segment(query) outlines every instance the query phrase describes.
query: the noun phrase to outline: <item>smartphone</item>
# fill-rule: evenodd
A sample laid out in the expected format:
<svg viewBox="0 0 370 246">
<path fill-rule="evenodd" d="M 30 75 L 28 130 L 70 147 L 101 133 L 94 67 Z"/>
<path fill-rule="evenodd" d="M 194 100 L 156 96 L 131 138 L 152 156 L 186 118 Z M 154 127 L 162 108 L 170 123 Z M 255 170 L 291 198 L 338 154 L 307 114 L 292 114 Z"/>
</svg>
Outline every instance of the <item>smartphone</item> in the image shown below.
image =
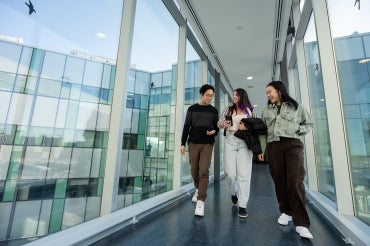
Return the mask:
<svg viewBox="0 0 370 246">
<path fill-rule="evenodd" d="M 232 116 L 230 115 L 226 115 L 225 118 L 226 121 L 230 121 L 231 123 L 231 127 L 233 125 Z"/>
</svg>

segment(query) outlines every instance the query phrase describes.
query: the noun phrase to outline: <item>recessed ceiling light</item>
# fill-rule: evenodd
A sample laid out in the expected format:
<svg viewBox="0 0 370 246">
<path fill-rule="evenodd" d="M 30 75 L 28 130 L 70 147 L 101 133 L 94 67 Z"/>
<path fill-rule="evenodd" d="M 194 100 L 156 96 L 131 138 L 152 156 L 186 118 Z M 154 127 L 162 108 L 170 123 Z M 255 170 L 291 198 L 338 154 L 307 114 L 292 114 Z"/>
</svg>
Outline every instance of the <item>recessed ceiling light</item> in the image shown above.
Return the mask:
<svg viewBox="0 0 370 246">
<path fill-rule="evenodd" d="M 370 62 L 370 58 L 363 58 L 365 59 L 361 59 L 359 62 L 360 64 L 368 62 Z"/>
<path fill-rule="evenodd" d="M 252 80 L 253 78 L 253 76 L 249 76 L 245 78 L 248 80 Z"/>
<path fill-rule="evenodd" d="M 101 32 L 99 32 L 95 34 L 100 38 L 106 38 L 106 34 Z"/>
</svg>

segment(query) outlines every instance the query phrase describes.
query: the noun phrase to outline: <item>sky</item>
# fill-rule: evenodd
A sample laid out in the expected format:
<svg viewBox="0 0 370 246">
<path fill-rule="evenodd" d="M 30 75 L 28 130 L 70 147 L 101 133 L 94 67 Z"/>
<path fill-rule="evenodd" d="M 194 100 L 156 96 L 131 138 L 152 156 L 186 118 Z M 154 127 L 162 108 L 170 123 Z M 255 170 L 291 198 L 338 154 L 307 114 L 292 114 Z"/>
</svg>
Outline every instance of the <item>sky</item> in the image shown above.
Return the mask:
<svg viewBox="0 0 370 246">
<path fill-rule="evenodd" d="M 0 34 L 4 34 L 24 39 L 23 44 L 44 49 L 69 54 L 74 50 L 108 58 L 115 60 L 117 56 L 119 32 L 120 28 L 123 1 L 119 0 L 100 1 L 98 0 L 65 0 L 61 1 L 39 0 L 31 0 L 37 13 L 28 14 L 28 8 L 24 0 L 0 0 Z M 104 33 L 106 37 L 99 37 L 97 33 Z"/>
<path fill-rule="evenodd" d="M 355 32 L 362 33 L 370 32 L 370 0 L 364 0 L 360 1 L 360 10 L 357 3 L 354 7 L 355 0 L 329 0 L 328 3 L 329 13 L 329 17 L 331 22 L 331 26 L 332 32 L 334 38 L 338 37 L 349 36 Z"/>
<path fill-rule="evenodd" d="M 120 32 L 122 10 L 124 0 L 111 0 L 107 1 L 95 0 L 65 0 L 61 1 L 39 0 L 31 0 L 37 13 L 28 14 L 28 7 L 25 3 L 26 0 L 0 0 L 0 34 L 21 38 L 25 45 L 65 54 L 69 54 L 73 51 L 105 58 L 115 61 L 117 57 L 119 36 Z M 153 72 L 171 69 L 173 64 L 177 63 L 178 42 L 179 30 L 178 26 L 160 0 L 138 0 L 134 32 L 131 63 L 135 68 Z M 193 49 L 188 49 L 187 54 L 188 60 L 200 59 Z"/>
</svg>

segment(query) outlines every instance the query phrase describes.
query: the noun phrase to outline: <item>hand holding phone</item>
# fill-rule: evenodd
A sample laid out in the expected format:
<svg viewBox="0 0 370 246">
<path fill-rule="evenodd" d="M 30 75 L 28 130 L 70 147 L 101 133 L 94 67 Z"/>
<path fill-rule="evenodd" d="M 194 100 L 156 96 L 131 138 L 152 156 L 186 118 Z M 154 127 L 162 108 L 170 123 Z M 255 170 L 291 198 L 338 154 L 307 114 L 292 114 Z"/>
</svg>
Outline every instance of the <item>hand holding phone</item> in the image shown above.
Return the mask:
<svg viewBox="0 0 370 246">
<path fill-rule="evenodd" d="M 226 115 L 225 117 L 225 121 L 229 121 L 230 122 L 230 126 L 234 125 L 233 124 L 232 117 L 231 115 Z"/>
</svg>

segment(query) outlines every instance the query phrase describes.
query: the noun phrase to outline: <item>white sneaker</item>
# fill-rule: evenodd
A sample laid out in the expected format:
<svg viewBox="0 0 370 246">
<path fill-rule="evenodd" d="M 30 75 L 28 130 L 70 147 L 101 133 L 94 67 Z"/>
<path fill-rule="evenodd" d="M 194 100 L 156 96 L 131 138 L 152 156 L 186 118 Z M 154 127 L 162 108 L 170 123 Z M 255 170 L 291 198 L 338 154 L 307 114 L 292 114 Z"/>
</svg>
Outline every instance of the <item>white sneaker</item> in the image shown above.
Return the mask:
<svg viewBox="0 0 370 246">
<path fill-rule="evenodd" d="M 195 211 L 195 215 L 198 216 L 204 216 L 204 202 L 200 200 L 198 202 L 197 200 Z"/>
<path fill-rule="evenodd" d="M 281 225 L 288 225 L 289 222 L 292 221 L 292 216 L 290 216 L 284 213 L 282 213 L 278 219 L 278 223 Z"/>
<path fill-rule="evenodd" d="M 296 231 L 300 236 L 301 237 L 309 239 L 313 239 L 313 237 L 309 230 L 308 229 L 308 228 L 300 226 L 296 226 Z"/>
<path fill-rule="evenodd" d="M 192 202 L 196 203 L 197 201 L 198 194 L 198 190 L 197 188 L 192 198 Z"/>
</svg>

